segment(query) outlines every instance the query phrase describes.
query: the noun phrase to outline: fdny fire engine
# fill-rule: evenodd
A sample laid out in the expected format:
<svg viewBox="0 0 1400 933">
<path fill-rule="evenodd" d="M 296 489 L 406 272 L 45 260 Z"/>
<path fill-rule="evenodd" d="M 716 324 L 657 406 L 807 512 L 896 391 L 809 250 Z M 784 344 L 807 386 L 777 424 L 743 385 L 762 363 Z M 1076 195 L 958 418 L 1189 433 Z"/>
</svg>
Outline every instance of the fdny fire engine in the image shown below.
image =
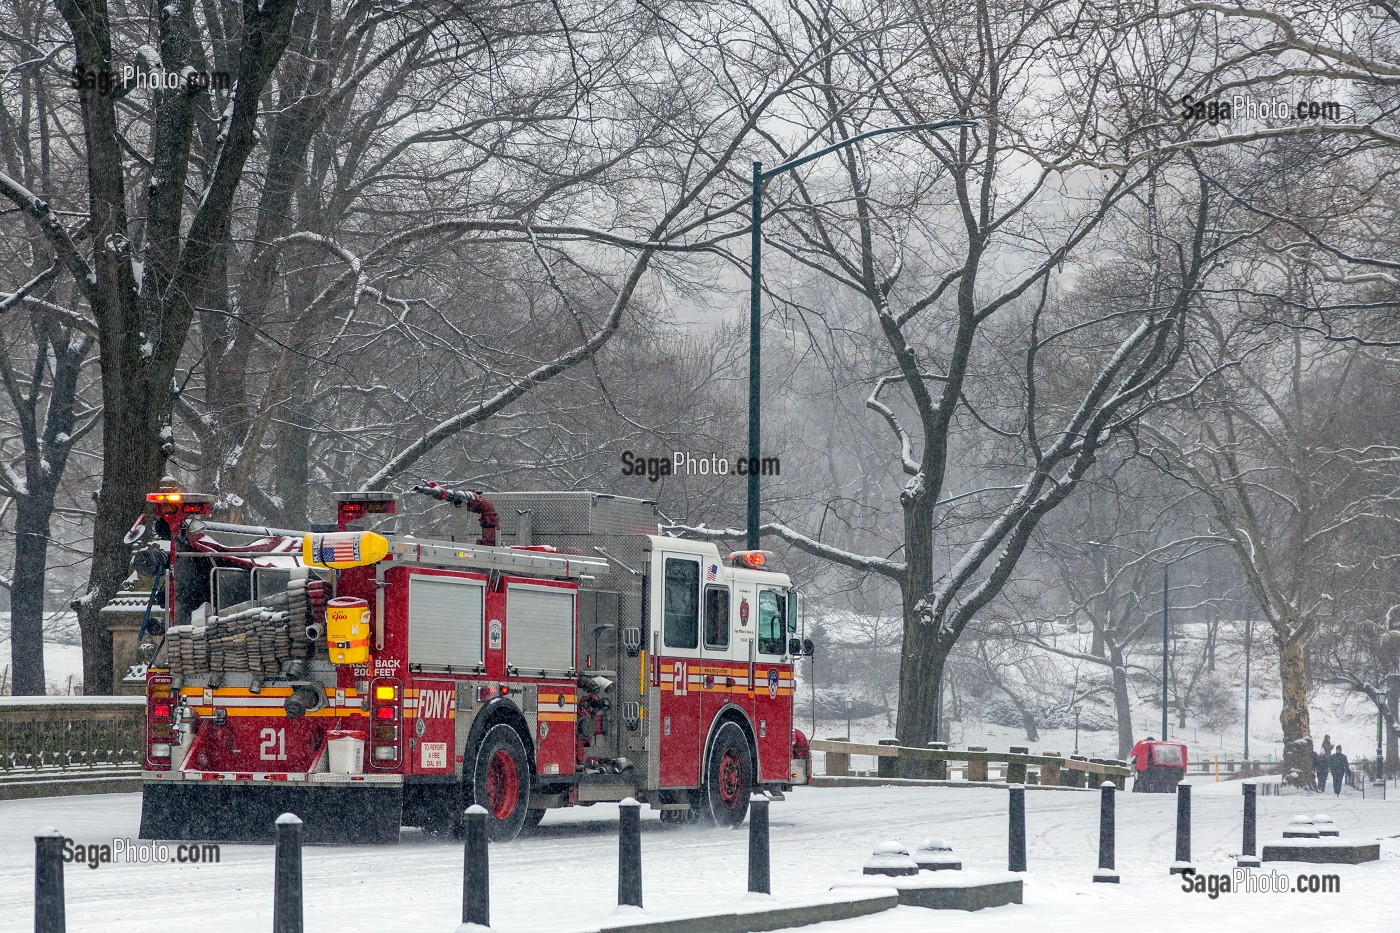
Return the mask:
<svg viewBox="0 0 1400 933">
<path fill-rule="evenodd" d="M 381 492 L 337 493 L 337 524 L 303 532 L 211 521 L 211 499 L 168 487 L 147 497 L 151 515 L 133 525 L 134 569 L 155 579 L 146 636 L 153 654 L 146 680 L 148 723 L 141 828 L 142 838 L 253 841 L 269 838 L 277 814 L 301 815 L 308 841 L 394 842 L 402 825 L 452 832 L 468 804 L 484 806 L 492 839 L 508 839 L 537 824 L 549 809 L 637 797 L 670 822 L 741 823 L 753 790 L 777 797 L 808 778 L 806 739 L 793 728 L 794 661 L 805 647 L 796 637 L 798 596 L 788 576 L 771 570 L 768 551 L 722 554 L 713 543 L 662 536 L 653 502 L 591 493 L 481 493 L 429 485 L 414 490 L 455 506 L 456 528 L 449 540 L 423 540 L 396 532 L 399 495 Z"/>
</svg>

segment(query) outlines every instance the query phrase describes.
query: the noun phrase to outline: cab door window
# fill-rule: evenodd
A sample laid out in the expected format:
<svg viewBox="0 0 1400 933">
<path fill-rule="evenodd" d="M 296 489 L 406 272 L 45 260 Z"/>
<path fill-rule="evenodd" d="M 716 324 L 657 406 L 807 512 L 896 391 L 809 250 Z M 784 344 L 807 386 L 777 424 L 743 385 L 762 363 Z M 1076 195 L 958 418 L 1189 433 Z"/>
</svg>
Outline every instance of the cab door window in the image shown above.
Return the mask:
<svg viewBox="0 0 1400 933">
<path fill-rule="evenodd" d="M 786 643 L 786 600 L 784 594 L 773 590 L 761 589 L 758 595 L 758 650 L 760 654 L 779 655 L 784 654 Z"/>
<path fill-rule="evenodd" d="M 699 565 L 697 561 L 667 558 L 665 562 L 664 578 L 663 611 L 664 645 L 671 648 L 692 649 L 698 648 L 699 620 Z"/>
<path fill-rule="evenodd" d="M 730 638 L 730 592 L 727 586 L 708 586 L 705 592 L 705 648 L 710 649 L 727 649 Z"/>
</svg>

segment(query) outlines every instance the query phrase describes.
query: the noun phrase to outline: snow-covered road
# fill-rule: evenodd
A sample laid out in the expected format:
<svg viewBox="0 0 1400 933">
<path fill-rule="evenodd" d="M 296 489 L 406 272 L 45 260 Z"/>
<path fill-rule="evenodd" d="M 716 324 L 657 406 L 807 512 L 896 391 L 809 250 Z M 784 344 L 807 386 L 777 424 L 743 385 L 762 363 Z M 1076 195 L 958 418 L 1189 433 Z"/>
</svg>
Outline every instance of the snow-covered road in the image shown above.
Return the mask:
<svg viewBox="0 0 1400 933">
<path fill-rule="evenodd" d="M 1028 929 L 1038 933 L 1083 933 L 1086 924 L 1113 930 L 1231 929 L 1232 933 L 1274 933 L 1282 916 L 1305 930 L 1394 928 L 1394 890 L 1400 882 L 1400 800 L 1264 796 L 1259 803 L 1261 841 L 1276 837 L 1295 812 L 1331 813 L 1345 839 L 1381 837 L 1383 861 L 1368 865 L 1285 869 L 1337 872 L 1342 894 L 1233 894 L 1216 899 L 1184 893 L 1166 871 L 1173 858 L 1174 796 L 1119 794 L 1118 866 L 1123 885 L 1091 884 L 1096 861 L 1098 794 L 1030 791 L 1027 795 L 1029 858 L 1025 904 L 971 914 L 905 908 L 872 917 L 808 928 L 823 933 Z M 906 788 L 800 789 L 772 806 L 774 894 L 782 900 L 825 892 L 832 884 L 855 876 L 874 844 L 891 837 L 911 845 L 930 835 L 948 838 L 969 868 L 1005 868 L 1006 793 L 996 789 Z M 123 933 L 164 929 L 233 933 L 269 929 L 271 922 L 272 848 L 225 845 L 218 865 L 68 865 L 66 872 L 68 927 L 74 933 Z M 399 847 L 307 848 L 304 859 L 307 930 L 383 933 L 451 932 L 460 916 L 462 855 L 457 844 L 407 834 Z M 549 814 L 536 835 L 491 848 L 493 926 L 507 931 L 560 933 L 602 920 L 612 912 L 616 894 L 616 806 L 601 806 Z M 4 930 L 32 930 L 32 833 L 51 825 L 83 845 L 136 835 L 140 796 L 131 794 L 0 802 L 0 926 Z M 746 884 L 746 833 L 664 827 L 645 809 L 643 844 L 646 907 L 657 914 L 691 912 L 739 899 Z M 1229 872 L 1240 844 L 1240 785 L 1210 783 L 1196 787 L 1193 856 L 1202 872 Z"/>
</svg>

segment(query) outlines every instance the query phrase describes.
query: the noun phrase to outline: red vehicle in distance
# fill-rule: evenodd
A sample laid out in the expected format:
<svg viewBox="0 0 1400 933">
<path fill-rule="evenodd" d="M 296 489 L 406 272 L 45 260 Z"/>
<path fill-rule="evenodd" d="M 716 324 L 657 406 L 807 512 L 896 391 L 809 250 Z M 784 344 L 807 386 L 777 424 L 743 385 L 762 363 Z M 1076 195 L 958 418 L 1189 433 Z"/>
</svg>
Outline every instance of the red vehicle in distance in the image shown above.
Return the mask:
<svg viewBox="0 0 1400 933">
<path fill-rule="evenodd" d="M 1156 740 L 1150 736 L 1134 745 L 1130 754 L 1135 772 L 1134 793 L 1175 793 L 1177 786 L 1185 776 L 1188 762 L 1187 747 L 1184 743 Z"/>
</svg>

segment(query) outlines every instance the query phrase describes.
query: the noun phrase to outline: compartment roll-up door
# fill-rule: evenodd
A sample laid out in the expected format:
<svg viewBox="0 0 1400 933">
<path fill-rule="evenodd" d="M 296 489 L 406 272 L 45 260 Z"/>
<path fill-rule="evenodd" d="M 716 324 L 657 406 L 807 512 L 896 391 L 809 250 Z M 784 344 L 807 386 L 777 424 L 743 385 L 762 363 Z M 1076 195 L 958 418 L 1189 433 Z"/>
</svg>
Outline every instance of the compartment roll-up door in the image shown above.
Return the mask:
<svg viewBox="0 0 1400 933">
<path fill-rule="evenodd" d="M 523 672 L 543 670 L 563 672 L 574 668 L 574 612 L 575 590 L 555 587 L 538 587 L 512 584 L 507 587 L 507 662 Z"/>
<path fill-rule="evenodd" d="M 483 662 L 483 633 L 484 587 L 479 581 L 415 574 L 410 577 L 409 592 L 409 663 L 435 667 L 471 668 Z"/>
</svg>

